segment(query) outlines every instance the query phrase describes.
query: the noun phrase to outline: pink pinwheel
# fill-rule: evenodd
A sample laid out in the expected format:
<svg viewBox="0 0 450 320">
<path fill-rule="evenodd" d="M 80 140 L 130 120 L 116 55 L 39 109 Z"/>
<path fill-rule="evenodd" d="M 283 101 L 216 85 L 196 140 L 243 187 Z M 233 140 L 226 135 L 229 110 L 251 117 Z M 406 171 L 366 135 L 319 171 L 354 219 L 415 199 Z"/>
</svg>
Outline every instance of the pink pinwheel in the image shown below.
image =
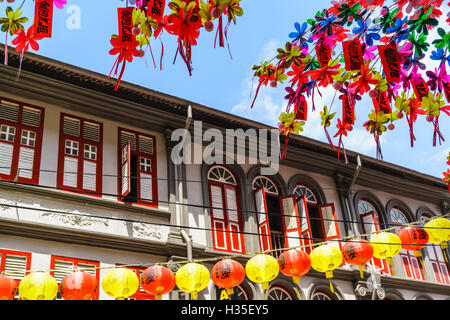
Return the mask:
<svg viewBox="0 0 450 320">
<path fill-rule="evenodd" d="M 363 54 L 363 58 L 364 56 L 365 61 L 368 61 L 376 58 L 376 55 L 372 52 L 378 49 L 377 48 L 374 44 L 374 46 L 368 46 L 364 43 L 362 46 Z"/>
<path fill-rule="evenodd" d="M 429 81 L 427 83 L 431 90 L 436 90 L 440 93 L 441 93 L 444 87 L 444 83 L 446 83 L 450 81 L 450 75 L 446 74 L 445 64 L 441 64 L 440 68 L 439 69 L 435 68 L 435 72 L 429 71 L 426 72 L 427 76 L 429 77 Z"/>
<path fill-rule="evenodd" d="M 404 65 L 408 58 L 413 54 L 413 50 L 410 50 L 412 46 L 412 43 L 410 42 L 406 42 L 401 48 L 398 42 L 397 45 L 397 47 L 400 58 L 400 64 L 403 65 Z"/>
<path fill-rule="evenodd" d="M 44 38 L 35 34 L 34 28 L 32 25 L 26 32 L 21 29 L 15 31 L 16 38 L 13 39 L 12 44 L 16 46 L 16 51 L 21 53 L 20 57 L 19 72 L 18 70 L 17 80 L 20 75 L 22 62 L 24 53 L 28 51 L 30 46 L 35 51 L 39 51 L 39 44 L 36 42 Z"/>
<path fill-rule="evenodd" d="M 58 9 L 63 9 L 65 4 L 67 4 L 67 0 L 53 0 L 53 1 L 55 5 Z"/>
</svg>

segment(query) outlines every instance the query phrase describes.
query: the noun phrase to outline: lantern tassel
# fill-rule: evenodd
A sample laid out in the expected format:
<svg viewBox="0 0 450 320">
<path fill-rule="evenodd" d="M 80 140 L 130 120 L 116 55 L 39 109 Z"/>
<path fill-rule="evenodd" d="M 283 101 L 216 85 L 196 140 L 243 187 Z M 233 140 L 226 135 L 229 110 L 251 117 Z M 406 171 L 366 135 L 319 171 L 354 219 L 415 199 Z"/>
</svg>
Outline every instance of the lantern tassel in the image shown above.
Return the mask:
<svg viewBox="0 0 450 320">
<path fill-rule="evenodd" d="M 297 295 L 297 298 L 300 300 L 301 299 L 300 294 L 298 289 L 298 285 L 300 282 L 301 278 L 298 276 L 293 276 L 292 278 L 294 283 L 294 287 Z"/>
<path fill-rule="evenodd" d="M 197 300 L 198 298 L 198 292 L 195 291 L 191 293 L 191 300 Z"/>
<path fill-rule="evenodd" d="M 393 265 L 393 261 L 391 257 L 387 258 L 386 260 L 391 270 L 393 276 L 395 276 Z"/>
<path fill-rule="evenodd" d="M 269 286 L 268 282 L 264 282 L 262 283 L 262 287 L 264 298 L 264 300 L 267 300 L 267 290 L 269 287 Z"/>
<path fill-rule="evenodd" d="M 442 252 L 444 256 L 444 258 L 447 264 L 448 264 L 448 258 L 446 253 L 446 249 L 448 248 L 447 242 L 443 242 L 439 245 L 441 245 Z"/>
<path fill-rule="evenodd" d="M 364 277 L 363 272 L 365 269 L 365 264 L 361 264 L 360 266 L 359 264 L 359 268 L 361 279 L 365 278 Z"/>
<path fill-rule="evenodd" d="M 234 293 L 234 289 L 232 288 L 228 288 L 226 289 L 225 289 L 228 295 L 233 295 Z"/>
<path fill-rule="evenodd" d="M 330 289 L 333 294 L 334 292 L 334 290 L 331 280 L 332 277 L 333 279 L 333 273 L 332 271 L 328 271 L 324 274 L 326 274 L 326 278 L 329 279 L 331 279 L 329 280 L 330 284 Z"/>
</svg>

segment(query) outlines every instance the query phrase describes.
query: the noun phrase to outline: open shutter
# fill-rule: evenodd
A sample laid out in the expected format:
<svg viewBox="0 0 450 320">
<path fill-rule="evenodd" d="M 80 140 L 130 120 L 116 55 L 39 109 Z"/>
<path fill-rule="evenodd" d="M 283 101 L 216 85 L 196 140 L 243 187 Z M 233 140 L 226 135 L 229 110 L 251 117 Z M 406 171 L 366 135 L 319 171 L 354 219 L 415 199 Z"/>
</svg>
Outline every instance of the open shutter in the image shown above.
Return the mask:
<svg viewBox="0 0 450 320">
<path fill-rule="evenodd" d="M 380 230 L 376 217 L 373 211 L 361 215 L 362 225 L 364 234 L 367 234 L 367 240 L 370 240 L 371 236 L 370 235 Z M 371 258 L 371 262 L 377 272 L 381 272 L 393 275 L 388 264 L 385 260 L 380 259 L 376 258 Z"/>
<path fill-rule="evenodd" d="M 311 229 L 306 197 L 304 194 L 300 199 L 297 200 L 297 208 L 299 213 L 301 226 L 301 233 L 302 241 L 303 247 L 304 245 L 303 251 L 310 253 L 312 250 L 313 239 Z"/>
<path fill-rule="evenodd" d="M 122 197 L 126 197 L 131 191 L 130 175 L 131 155 L 131 151 L 130 144 L 128 141 L 123 148 L 122 146 L 120 158 L 121 160 L 121 188 L 120 193 Z"/>
<path fill-rule="evenodd" d="M 11 175 L 11 171 L 13 155 L 14 146 L 15 145 L 0 141 L 0 174 L 1 174 L 9 176 Z"/>
<path fill-rule="evenodd" d="M 286 196 L 280 197 L 280 202 L 281 212 L 283 216 L 283 222 L 285 234 L 285 248 L 299 248 L 302 244 L 301 240 L 302 236 L 301 231 L 301 227 L 297 205 L 294 194 Z"/>
<path fill-rule="evenodd" d="M 224 211 L 224 206 L 222 188 L 221 186 L 213 185 L 211 183 L 210 188 L 211 217 L 213 233 L 214 248 L 220 250 L 228 250 L 226 232 L 225 234 L 226 226 Z"/>
<path fill-rule="evenodd" d="M 335 207 L 333 203 L 329 203 L 331 204 L 319 205 L 319 213 L 322 223 L 323 233 L 325 241 L 329 241 L 329 244 L 337 246 L 342 250 L 342 245 L 340 241 L 335 241 L 340 239 L 340 235 L 339 230 L 336 214 Z"/>
<path fill-rule="evenodd" d="M 244 252 L 244 238 L 242 233 L 241 222 L 239 211 L 237 196 L 237 191 L 235 186 L 228 185 L 224 185 L 227 213 L 228 223 L 229 237 L 231 240 L 231 251 L 240 253 Z"/>
<path fill-rule="evenodd" d="M 254 192 L 255 198 L 255 205 L 257 217 L 258 224 L 258 228 L 260 243 L 260 248 L 262 252 L 269 250 L 272 250 L 272 244 L 270 234 L 270 230 L 269 221 L 267 213 L 267 205 L 265 195 L 265 191 L 263 186 L 262 186 Z"/>
</svg>

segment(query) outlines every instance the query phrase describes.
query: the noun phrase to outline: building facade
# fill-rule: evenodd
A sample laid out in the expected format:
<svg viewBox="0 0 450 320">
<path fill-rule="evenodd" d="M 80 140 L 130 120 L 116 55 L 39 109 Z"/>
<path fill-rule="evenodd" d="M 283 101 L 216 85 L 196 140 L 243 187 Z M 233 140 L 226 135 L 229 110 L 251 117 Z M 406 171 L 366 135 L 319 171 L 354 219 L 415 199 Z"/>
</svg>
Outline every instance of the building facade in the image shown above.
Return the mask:
<svg viewBox="0 0 450 320">
<path fill-rule="evenodd" d="M 446 184 L 437 178 L 348 151 L 348 164 L 337 160 L 337 155 L 327 144 L 300 136 L 291 137 L 287 159 L 280 162 L 278 174 L 263 175 L 259 164 L 218 163 L 176 164 L 170 159 L 178 141 L 171 141 L 174 130 L 186 127 L 189 106 L 194 121 L 201 121 L 204 129 L 216 129 L 225 134 L 226 129 L 274 129 L 265 125 L 175 97 L 123 82 L 118 92 L 114 91 L 115 79 L 30 53 L 24 55 L 20 80 L 15 82 L 19 56 L 10 52 L 9 66 L 0 65 L 0 270 L 19 281 L 30 271 L 47 270 L 59 281 L 76 268 L 88 268 L 100 280 L 114 266 L 127 265 L 138 273 L 153 263 L 167 263 L 175 271 L 185 260 L 232 256 L 244 264 L 252 253 L 325 241 L 339 245 L 338 239 L 366 234 L 450 212 L 450 197 Z M 299 298 L 291 279 L 280 274 L 271 284 L 267 294 L 269 299 L 338 299 L 345 300 L 368 299 L 450 299 L 450 270 L 440 247 L 428 245 L 423 251 L 423 263 L 405 249 L 394 258 L 393 270 L 384 261 L 373 259 L 361 279 L 358 268 L 344 265 L 334 271 L 333 293 L 324 275 L 312 270 L 303 277 L 298 287 Z M 235 291 L 232 299 L 263 299 L 263 294 L 259 286 L 246 279 Z M 211 281 L 209 287 L 200 293 L 199 299 L 218 300 L 220 292 Z M 176 300 L 189 298 L 182 292 L 175 290 L 163 298 Z M 140 289 L 132 299 L 153 299 Z M 192 145 L 192 152 L 204 150 L 208 142 Z M 98 300 L 110 299 L 99 286 Z M 211 269 L 214 263 L 206 264 Z"/>
</svg>

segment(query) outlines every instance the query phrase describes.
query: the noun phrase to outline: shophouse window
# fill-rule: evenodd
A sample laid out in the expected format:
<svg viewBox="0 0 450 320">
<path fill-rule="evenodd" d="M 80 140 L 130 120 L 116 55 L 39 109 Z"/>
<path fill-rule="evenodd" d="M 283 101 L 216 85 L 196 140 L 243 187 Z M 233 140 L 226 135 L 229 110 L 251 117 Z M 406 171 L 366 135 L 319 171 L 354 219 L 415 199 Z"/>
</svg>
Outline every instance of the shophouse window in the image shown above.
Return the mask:
<svg viewBox="0 0 450 320">
<path fill-rule="evenodd" d="M 97 196 L 101 196 L 102 188 L 102 153 L 103 127 L 101 123 L 75 116 L 66 114 L 61 114 L 61 120 L 58 163 L 57 187 L 63 189 L 85 193 Z"/>
<path fill-rule="evenodd" d="M 45 109 L 14 101 L 8 99 L 0 98 L 0 179 L 32 184 L 38 184 L 41 154 L 44 113 Z"/>
<path fill-rule="evenodd" d="M 215 250 L 236 253 L 245 253 L 245 248 L 243 230 L 243 225 L 239 193 L 237 182 L 232 172 L 225 167 L 221 166 L 213 166 L 208 171 L 208 185 L 210 205 L 213 246 Z"/>
<path fill-rule="evenodd" d="M 121 196 L 120 200 L 124 202 L 135 203 L 156 207 L 158 206 L 157 173 L 157 165 L 155 137 L 129 130 L 119 128 L 119 151 L 118 156 L 119 170 L 118 174 L 120 178 L 118 188 Z"/>
</svg>

